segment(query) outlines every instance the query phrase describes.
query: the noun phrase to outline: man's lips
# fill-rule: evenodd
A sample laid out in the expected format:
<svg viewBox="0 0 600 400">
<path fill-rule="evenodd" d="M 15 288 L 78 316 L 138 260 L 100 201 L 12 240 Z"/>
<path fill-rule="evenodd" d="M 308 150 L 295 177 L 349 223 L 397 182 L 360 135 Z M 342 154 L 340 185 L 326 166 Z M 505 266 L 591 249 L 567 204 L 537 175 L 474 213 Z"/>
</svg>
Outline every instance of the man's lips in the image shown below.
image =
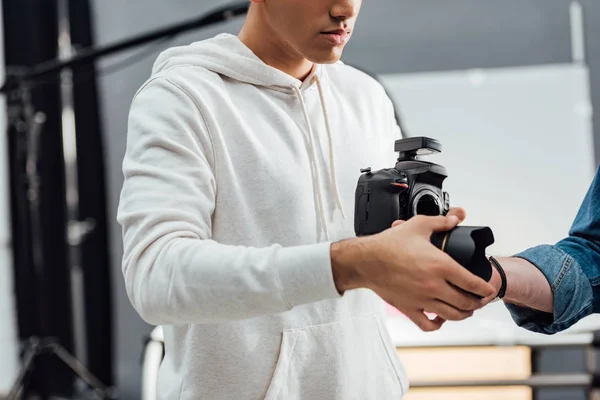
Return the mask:
<svg viewBox="0 0 600 400">
<path fill-rule="evenodd" d="M 349 31 L 342 29 L 335 29 L 337 30 L 333 30 L 322 32 L 321 33 L 322 37 L 324 38 L 331 43 L 338 45 L 345 43 L 350 35 L 350 31 Z"/>
<path fill-rule="evenodd" d="M 328 34 L 335 34 L 339 35 L 343 34 L 348 33 L 346 30 L 342 29 L 334 29 L 336 30 L 325 31 L 321 33 Z"/>
</svg>

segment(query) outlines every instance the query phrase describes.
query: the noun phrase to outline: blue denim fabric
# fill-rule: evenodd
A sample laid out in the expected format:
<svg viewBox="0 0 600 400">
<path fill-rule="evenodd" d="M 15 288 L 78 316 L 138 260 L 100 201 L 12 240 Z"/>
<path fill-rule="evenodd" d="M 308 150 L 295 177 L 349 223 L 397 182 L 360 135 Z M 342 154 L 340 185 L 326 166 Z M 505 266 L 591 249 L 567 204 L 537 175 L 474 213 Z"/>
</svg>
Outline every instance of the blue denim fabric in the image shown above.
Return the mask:
<svg viewBox="0 0 600 400">
<path fill-rule="evenodd" d="M 565 330 L 583 318 L 591 314 L 600 312 L 600 168 L 599 168 L 567 237 L 554 245 L 545 245 L 537 246 L 515 255 L 530 262 L 539 268 L 550 282 L 554 296 L 554 306 L 553 315 L 510 304 L 506 305 L 513 319 L 519 326 L 532 331 L 547 334 L 552 334 Z"/>
</svg>

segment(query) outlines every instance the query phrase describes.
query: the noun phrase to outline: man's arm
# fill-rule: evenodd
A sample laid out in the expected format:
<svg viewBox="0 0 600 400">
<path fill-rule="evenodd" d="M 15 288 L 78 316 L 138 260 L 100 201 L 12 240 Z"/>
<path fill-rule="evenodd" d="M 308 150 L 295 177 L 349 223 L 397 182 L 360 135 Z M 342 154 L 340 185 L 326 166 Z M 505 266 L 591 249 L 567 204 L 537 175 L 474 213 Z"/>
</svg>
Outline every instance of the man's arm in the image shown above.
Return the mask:
<svg viewBox="0 0 600 400">
<path fill-rule="evenodd" d="M 600 277 L 600 169 L 599 169 L 573 224 L 568 237 L 553 246 L 547 245 L 538 246 L 527 250 L 511 258 L 500 258 L 498 260 L 507 275 L 507 287 L 505 302 L 515 322 L 526 329 L 547 334 L 552 334 L 566 329 L 593 312 L 600 312 L 600 296 L 594 293 L 599 291 Z M 491 282 L 496 288 L 500 288 L 500 277 L 495 268 Z"/>
<path fill-rule="evenodd" d="M 542 312 L 553 313 L 553 293 L 550 285 L 547 279 L 541 271 L 531 263 L 524 259 L 516 257 L 508 258 L 497 258 L 507 276 L 507 288 L 504 299 L 506 303 L 528 307 Z M 501 283 L 501 278 L 499 273 L 494 267 L 491 282 L 493 286 L 499 290 Z"/>
</svg>

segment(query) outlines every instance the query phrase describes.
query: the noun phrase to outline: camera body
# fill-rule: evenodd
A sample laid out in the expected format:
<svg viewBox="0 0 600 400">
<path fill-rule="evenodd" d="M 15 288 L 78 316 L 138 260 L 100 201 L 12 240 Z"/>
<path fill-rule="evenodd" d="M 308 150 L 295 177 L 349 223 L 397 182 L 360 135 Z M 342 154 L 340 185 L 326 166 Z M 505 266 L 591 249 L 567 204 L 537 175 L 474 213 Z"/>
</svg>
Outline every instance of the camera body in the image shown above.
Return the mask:
<svg viewBox="0 0 600 400">
<path fill-rule="evenodd" d="M 416 215 L 427 215 L 431 216 L 446 215 L 450 207 L 450 195 L 443 190 L 443 182 L 448 176 L 446 169 L 442 166 L 418 159 L 417 157 L 441 152 L 442 146 L 439 141 L 424 136 L 397 140 L 395 144 L 395 150 L 399 155 L 395 167 L 372 172 L 370 168 L 362 169 L 358 182 L 355 197 L 355 233 L 359 236 L 369 235 L 378 233 L 390 227 L 395 220 L 407 220 Z"/>
<path fill-rule="evenodd" d="M 362 169 L 358 182 L 355 195 L 355 232 L 357 236 L 373 235 L 389 229 L 395 220 L 408 220 L 417 215 L 439 216 L 447 214 L 450 208 L 450 198 L 448 193 L 443 190 L 443 183 L 448 176 L 446 169 L 439 165 L 417 159 L 417 157 L 441 152 L 441 143 L 433 139 L 421 137 L 396 140 L 395 149 L 399 154 L 395 167 L 372 172 L 370 168 Z M 432 244 L 449 255 L 467 270 L 487 281 L 492 277 L 492 270 L 485 253 L 487 247 L 494 243 L 494 236 L 490 227 L 466 226 L 459 226 L 448 232 L 435 232 L 431 238 Z"/>
</svg>

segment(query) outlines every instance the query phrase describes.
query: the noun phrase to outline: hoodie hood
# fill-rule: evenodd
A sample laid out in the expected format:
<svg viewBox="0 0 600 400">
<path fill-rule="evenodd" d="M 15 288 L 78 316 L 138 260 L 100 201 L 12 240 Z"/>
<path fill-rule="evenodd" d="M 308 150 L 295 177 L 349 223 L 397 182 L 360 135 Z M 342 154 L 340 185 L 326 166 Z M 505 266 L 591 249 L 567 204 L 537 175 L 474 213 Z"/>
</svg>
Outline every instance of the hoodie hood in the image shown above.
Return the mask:
<svg viewBox="0 0 600 400">
<path fill-rule="evenodd" d="M 237 81 L 260 87 L 278 90 L 290 91 L 296 96 L 304 118 L 304 130 L 311 167 L 311 172 L 316 201 L 316 210 L 325 241 L 330 238 L 325 208 L 326 201 L 322 192 L 320 178 L 323 174 L 319 170 L 318 156 L 315 142 L 319 139 L 313 127 L 313 123 L 304 98 L 303 91 L 314 85 L 318 88 L 321 113 L 319 117 L 324 119 L 325 129 L 323 133 L 327 135 L 329 171 L 325 173 L 327 177 L 326 185 L 330 185 L 336 210 L 341 214 L 342 219 L 346 219 L 342 202 L 335 165 L 335 152 L 332 136 L 333 135 L 323 83 L 325 79 L 325 70 L 322 65 L 316 64 L 309 76 L 303 81 L 297 79 L 265 63 L 259 58 L 235 35 L 224 33 L 207 40 L 196 42 L 188 46 L 176 47 L 163 52 L 156 61 L 152 72 L 154 76 L 175 66 L 190 65 L 202 68 Z"/>
<path fill-rule="evenodd" d="M 152 74 L 157 74 L 176 65 L 191 65 L 203 68 L 235 80 L 257 86 L 290 88 L 302 86 L 303 82 L 277 69 L 266 64 L 259 58 L 235 35 L 224 33 L 207 40 L 196 42 L 191 45 L 171 48 L 160 54 L 153 67 Z M 316 64 L 312 74 L 304 82 L 308 82 L 312 76 L 318 76 L 322 79 L 323 67 Z"/>
</svg>

